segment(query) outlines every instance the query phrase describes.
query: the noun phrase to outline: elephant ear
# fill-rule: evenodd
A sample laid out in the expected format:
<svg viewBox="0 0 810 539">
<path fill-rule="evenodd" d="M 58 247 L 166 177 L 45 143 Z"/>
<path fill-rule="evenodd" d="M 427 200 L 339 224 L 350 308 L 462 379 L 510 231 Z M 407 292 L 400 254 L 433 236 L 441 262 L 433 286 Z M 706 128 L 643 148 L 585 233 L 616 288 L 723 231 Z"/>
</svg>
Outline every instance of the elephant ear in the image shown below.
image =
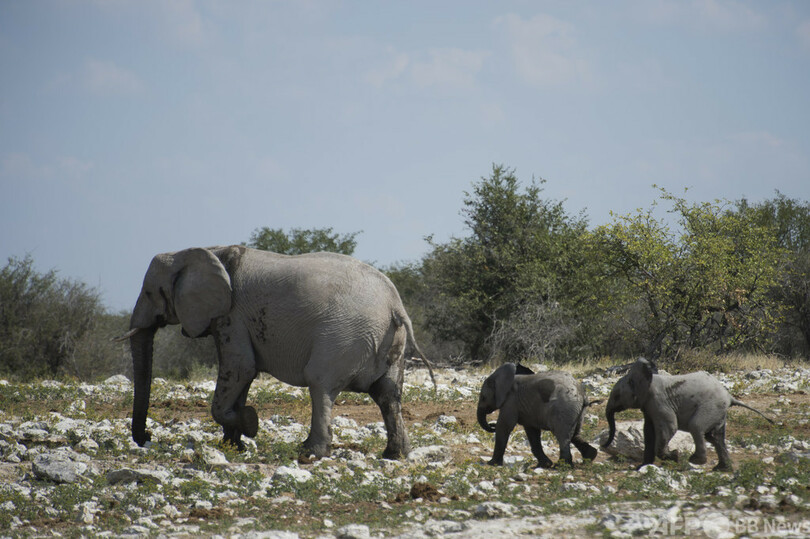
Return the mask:
<svg viewBox="0 0 810 539">
<path fill-rule="evenodd" d="M 523 375 L 529 375 L 534 374 L 534 371 L 527 367 L 518 363 L 516 366 L 516 374 Z"/>
<path fill-rule="evenodd" d="M 494 379 L 495 389 L 495 403 L 496 409 L 500 409 L 503 405 L 513 385 L 516 372 L 516 365 L 512 363 L 506 363 L 497 369 L 490 377 Z"/>
<path fill-rule="evenodd" d="M 542 379 L 538 384 L 538 388 L 541 398 L 544 403 L 548 403 L 550 401 L 556 387 L 554 381 L 550 379 Z"/>
<path fill-rule="evenodd" d="M 175 279 L 173 291 L 173 300 L 176 314 L 185 332 L 191 337 L 198 337 L 208 329 L 212 320 L 228 313 L 231 307 L 231 283 L 229 275 L 220 261 L 210 251 L 200 248 L 194 248 L 176 253 L 175 258 Z"/>
</svg>

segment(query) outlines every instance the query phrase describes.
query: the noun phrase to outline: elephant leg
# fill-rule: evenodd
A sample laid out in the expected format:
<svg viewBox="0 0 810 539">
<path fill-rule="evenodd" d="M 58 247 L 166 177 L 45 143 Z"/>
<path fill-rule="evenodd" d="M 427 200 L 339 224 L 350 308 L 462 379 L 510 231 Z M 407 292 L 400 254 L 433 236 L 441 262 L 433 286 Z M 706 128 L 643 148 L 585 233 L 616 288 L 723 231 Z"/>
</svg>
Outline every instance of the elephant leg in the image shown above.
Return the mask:
<svg viewBox="0 0 810 539">
<path fill-rule="evenodd" d="M 309 390 L 312 403 L 312 407 L 311 426 L 309 436 L 303 443 L 303 453 L 307 455 L 314 455 L 318 458 L 327 457 L 331 452 L 331 447 L 332 433 L 330 424 L 331 422 L 332 408 L 339 391 L 328 391 L 321 387 L 317 386 L 310 386 Z"/>
<path fill-rule="evenodd" d="M 655 439 L 655 455 L 664 460 L 678 460 L 678 451 L 667 451 L 669 442 L 672 438 L 677 430 L 677 418 L 666 416 L 656 422 L 655 427 L 656 434 Z"/>
<path fill-rule="evenodd" d="M 511 433 L 517 423 L 506 419 L 503 410 L 499 415 L 496 425 L 494 450 L 492 458 L 488 462 L 489 465 L 502 465 L 504 455 Z"/>
<path fill-rule="evenodd" d="M 257 373 L 252 347 L 245 329 L 228 324 L 214 335 L 219 357 L 219 371 L 211 409 L 212 416 L 223 428 L 226 440 L 233 441 L 239 446 L 241 434 L 253 438 L 258 432 L 258 417 L 254 408 L 245 404 L 249 388 Z"/>
<path fill-rule="evenodd" d="M 255 420 L 246 416 L 250 414 L 256 415 L 255 410 L 251 407 L 245 406 L 250 386 L 249 383 L 244 389 L 240 395 L 235 408 L 242 419 L 242 423 L 249 426 L 254 424 L 258 425 L 258 415 Z M 236 446 L 239 451 L 243 451 L 245 448 L 244 444 L 241 440 L 242 432 L 236 428 L 223 426 L 223 443 L 230 443 Z M 248 431 L 247 435 L 251 434 Z"/>
<path fill-rule="evenodd" d="M 656 431 L 654 422 L 652 420 L 646 412 L 644 412 L 643 436 L 644 440 L 644 449 L 642 462 L 642 466 L 645 465 L 654 463 L 655 457 Z"/>
<path fill-rule="evenodd" d="M 719 462 L 714 468 L 715 471 L 733 471 L 733 466 L 730 455 L 725 444 L 725 424 L 723 424 L 718 427 L 712 429 L 706 433 L 706 438 L 714 447 L 717 453 Z"/>
<path fill-rule="evenodd" d="M 387 432 L 387 445 L 381 457 L 387 459 L 396 459 L 407 456 L 410 452 L 411 447 L 402 416 L 401 398 L 402 394 L 402 370 L 393 366 L 383 376 L 372 384 L 368 393 L 380 409 Z"/>
<path fill-rule="evenodd" d="M 553 464 L 549 457 L 544 452 L 542 445 L 541 430 L 534 428 L 523 426 L 533 454 L 538 462 L 538 467 L 545 468 L 551 468 Z"/>
<path fill-rule="evenodd" d="M 573 457 L 571 451 L 571 444 L 572 440 L 567 436 L 571 435 L 567 433 L 563 435 L 557 434 L 555 432 L 555 436 L 558 442 L 560 455 L 560 461 L 565 461 L 568 465 L 573 467 Z"/>
<path fill-rule="evenodd" d="M 578 435 L 572 439 L 572 442 L 584 459 L 589 460 L 594 460 L 598 453 L 597 449 L 592 446 L 585 441 Z"/>
<path fill-rule="evenodd" d="M 690 429 L 690 433 L 693 438 L 695 446 L 695 452 L 689 457 L 689 462 L 693 464 L 700 465 L 707 463 L 706 447 L 703 429 L 702 429 L 694 425 Z"/>
</svg>

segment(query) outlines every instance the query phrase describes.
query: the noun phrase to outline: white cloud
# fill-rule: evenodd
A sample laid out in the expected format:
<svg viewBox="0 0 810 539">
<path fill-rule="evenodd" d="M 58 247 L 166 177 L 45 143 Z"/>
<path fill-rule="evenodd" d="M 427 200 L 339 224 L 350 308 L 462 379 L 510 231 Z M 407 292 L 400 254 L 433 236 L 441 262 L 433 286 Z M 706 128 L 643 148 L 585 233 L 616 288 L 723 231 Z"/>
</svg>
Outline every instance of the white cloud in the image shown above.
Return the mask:
<svg viewBox="0 0 810 539">
<path fill-rule="evenodd" d="M 728 31 L 732 32 L 754 30 L 759 28 L 764 24 L 765 20 L 761 14 L 748 6 L 736 0 L 693 0 L 689 2 L 681 0 L 638 0 L 634 5 L 634 12 L 644 20 L 658 24 L 674 24 L 694 27 L 710 31 Z"/>
<path fill-rule="evenodd" d="M 408 54 L 389 51 L 390 60 L 384 66 L 366 73 L 365 80 L 377 88 L 380 88 L 390 81 L 398 79 L 404 74 L 410 63 L 410 58 Z"/>
<path fill-rule="evenodd" d="M 515 67 L 520 76 L 531 84 L 538 86 L 548 86 L 561 85 L 583 80 L 587 78 L 589 69 L 588 64 L 578 49 L 573 26 L 548 15 L 538 14 L 525 21 L 519 15 L 509 14 L 496 19 L 496 25 L 502 26 L 509 42 Z"/>
<path fill-rule="evenodd" d="M 385 66 L 367 73 L 365 80 L 378 88 L 393 82 L 406 82 L 419 88 L 460 89 L 474 87 L 476 78 L 489 54 L 483 51 L 470 51 L 457 48 L 440 48 L 418 53 L 400 53 L 389 50 L 389 60 Z"/>
<path fill-rule="evenodd" d="M 87 60 L 80 76 L 80 85 L 95 95 L 132 95 L 140 93 L 144 90 L 144 85 L 140 78 L 133 72 L 123 68 L 112 62 L 96 60 Z"/>
<path fill-rule="evenodd" d="M 173 0 L 169 2 L 158 2 L 162 27 L 169 39 L 184 46 L 194 48 L 204 44 L 206 34 L 202 16 L 197 9 L 197 5 L 191 0 Z"/>
<path fill-rule="evenodd" d="M 482 67 L 487 55 L 485 52 L 467 51 L 455 48 L 448 49 L 435 49 L 428 51 L 428 58 L 422 61 L 417 61 L 411 65 L 411 74 L 415 83 L 421 87 L 428 87 L 432 86 L 452 88 L 468 88 L 475 85 L 475 77 Z"/>
</svg>

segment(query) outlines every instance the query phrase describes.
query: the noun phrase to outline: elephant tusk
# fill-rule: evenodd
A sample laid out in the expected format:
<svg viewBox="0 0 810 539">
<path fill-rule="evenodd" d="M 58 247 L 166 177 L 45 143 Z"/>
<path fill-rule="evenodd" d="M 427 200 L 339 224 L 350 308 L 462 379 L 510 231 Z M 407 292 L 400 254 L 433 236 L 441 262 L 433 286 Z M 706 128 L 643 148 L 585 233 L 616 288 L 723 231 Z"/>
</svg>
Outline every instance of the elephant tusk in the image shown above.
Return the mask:
<svg viewBox="0 0 810 539">
<path fill-rule="evenodd" d="M 120 336 L 112 338 L 110 342 L 122 342 L 130 338 L 134 335 L 138 333 L 143 328 L 136 328 L 131 329 L 126 333 Z"/>
</svg>

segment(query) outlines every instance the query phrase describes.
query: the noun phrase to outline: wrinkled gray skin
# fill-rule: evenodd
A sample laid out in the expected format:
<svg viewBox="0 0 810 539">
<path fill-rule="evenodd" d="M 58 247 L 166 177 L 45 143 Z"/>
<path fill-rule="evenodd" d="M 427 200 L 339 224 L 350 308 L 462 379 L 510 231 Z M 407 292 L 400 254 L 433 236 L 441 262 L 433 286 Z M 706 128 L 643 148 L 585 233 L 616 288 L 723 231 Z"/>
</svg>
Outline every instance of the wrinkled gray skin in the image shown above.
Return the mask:
<svg viewBox="0 0 810 539">
<path fill-rule="evenodd" d="M 380 407 L 389 438 L 383 456 L 390 459 L 408 455 L 410 448 L 401 413 L 401 399 L 404 371 L 404 351 L 408 346 L 425 359 L 415 342 L 410 321 L 393 284 L 379 271 L 350 257 L 329 252 L 289 256 L 237 246 L 206 248 L 195 248 L 155 256 L 148 269 L 131 318 L 129 336 L 133 358 L 134 375 L 133 438 L 140 446 L 151 438 L 145 427 L 150 394 L 153 338 L 157 329 L 168 324 L 181 324 L 185 335 L 192 337 L 212 335 L 218 351 L 219 371 L 211 409 L 214 419 L 223 426 L 224 439 L 242 448 L 241 436 L 255 437 L 259 421 L 254 407 L 245 405 L 250 385 L 258 372 L 266 372 L 288 384 L 309 388 L 312 404 L 311 430 L 303 446 L 304 453 L 322 457 L 331 453 L 331 409 L 339 391 L 367 392 Z"/>
<path fill-rule="evenodd" d="M 550 430 L 558 441 L 561 459 L 569 464 L 573 464 L 570 446 L 572 442 L 585 459 L 595 459 L 597 450 L 581 439 L 579 433 L 585 409 L 589 404 L 581 384 L 568 373 L 551 371 L 537 374 L 517 374 L 518 368 L 514 363 L 506 363 L 494 371 L 484 382 L 480 391 L 477 412 L 478 422 L 485 431 L 495 433 L 495 444 L 493 456 L 488 465 L 502 465 L 504 453 L 511 433 L 518 423 L 523 426 L 539 467 L 550 468 L 553 462 L 544 454 L 541 439 L 542 430 Z M 497 422 L 493 424 L 487 422 L 487 416 L 496 410 L 500 410 Z M 530 372 L 521 366 L 521 372 Z"/>
<path fill-rule="evenodd" d="M 707 439 L 714 447 L 718 456 L 718 463 L 714 469 L 723 471 L 734 469 L 725 442 L 725 430 L 728 407 L 740 406 L 756 412 L 772 423 L 774 422 L 759 411 L 735 399 L 716 378 L 705 372 L 696 372 L 683 375 L 658 374 L 654 364 L 643 358 L 639 358 L 613 387 L 606 408 L 606 416 L 609 426 L 609 435 L 603 447 L 609 446 L 615 436 L 615 413 L 630 409 L 641 409 L 644 416 L 644 454 L 642 466 L 653 463 L 656 457 L 677 460 L 677 451 L 667 451 L 667 445 L 677 430 L 688 432 L 693 436 L 696 450 L 689 460 L 694 464 L 703 464 L 707 463 L 706 444 Z"/>
</svg>

